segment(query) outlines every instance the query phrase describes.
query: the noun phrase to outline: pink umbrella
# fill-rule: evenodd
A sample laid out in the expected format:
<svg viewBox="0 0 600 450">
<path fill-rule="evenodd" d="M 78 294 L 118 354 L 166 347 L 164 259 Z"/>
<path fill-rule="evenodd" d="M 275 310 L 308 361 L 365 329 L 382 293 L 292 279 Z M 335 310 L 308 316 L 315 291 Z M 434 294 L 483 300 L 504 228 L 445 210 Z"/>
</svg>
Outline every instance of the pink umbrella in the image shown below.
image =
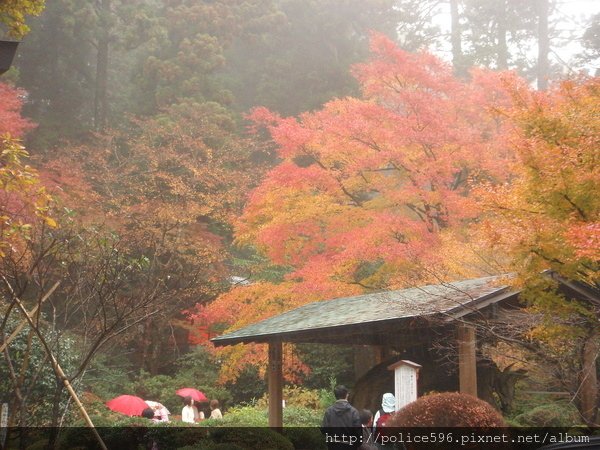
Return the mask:
<svg viewBox="0 0 600 450">
<path fill-rule="evenodd" d="M 119 412 L 126 415 L 131 416 L 141 416 L 142 411 L 148 407 L 145 401 L 139 397 L 130 395 L 121 395 L 107 402 L 106 401 L 106 406 L 113 411 Z"/>
<path fill-rule="evenodd" d="M 183 388 L 176 391 L 176 394 L 182 397 L 186 397 L 189 396 L 196 402 L 208 401 L 208 399 L 205 395 L 205 394 L 198 390 L 193 388 Z"/>
</svg>

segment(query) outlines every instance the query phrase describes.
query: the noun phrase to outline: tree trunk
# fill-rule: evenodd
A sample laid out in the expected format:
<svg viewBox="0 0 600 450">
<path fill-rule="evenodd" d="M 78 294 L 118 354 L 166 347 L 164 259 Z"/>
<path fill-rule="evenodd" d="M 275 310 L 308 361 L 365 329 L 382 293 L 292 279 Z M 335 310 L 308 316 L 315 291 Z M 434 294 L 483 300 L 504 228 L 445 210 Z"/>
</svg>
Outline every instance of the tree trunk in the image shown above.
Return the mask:
<svg viewBox="0 0 600 450">
<path fill-rule="evenodd" d="M 461 32 L 458 4 L 458 0 L 450 0 L 451 24 L 451 39 L 453 59 L 453 65 L 456 76 L 466 76 L 466 71 L 464 65 L 464 60 L 462 51 Z"/>
<path fill-rule="evenodd" d="M 48 442 L 46 445 L 46 450 L 52 450 L 55 448 L 58 435 L 58 425 L 60 417 L 60 401 L 62 396 L 62 392 L 64 388 L 62 379 L 57 377 L 53 401 L 52 410 L 51 422 L 49 430 L 48 438 Z"/>
<path fill-rule="evenodd" d="M 537 76 L 537 86 L 538 90 L 542 91 L 546 90 L 548 86 L 549 66 L 549 62 L 548 58 L 550 43 L 548 28 L 549 0 L 537 0 L 538 20 L 538 53 Z"/>
<path fill-rule="evenodd" d="M 589 425 L 598 425 L 598 404 L 600 400 L 598 391 L 599 391 L 597 376 L 597 362 L 600 351 L 600 333 L 596 331 L 586 341 L 583 347 L 582 354 L 582 366 L 579 397 L 580 411 L 585 421 Z"/>
<path fill-rule="evenodd" d="M 110 31 L 108 23 L 111 12 L 111 0 L 104 0 L 100 3 L 99 18 L 99 37 L 97 45 L 96 73 L 95 86 L 94 111 L 94 123 L 95 129 L 100 131 L 105 128 L 108 111 L 107 89 L 108 81 L 109 48 L 110 42 Z"/>
<path fill-rule="evenodd" d="M 162 356 L 163 344 L 166 342 L 168 346 L 168 339 L 165 340 L 162 331 L 167 326 L 163 322 L 162 324 L 153 319 L 152 324 L 153 328 L 153 332 L 151 332 L 151 351 L 149 365 L 149 371 L 151 375 L 156 375 L 159 373 Z"/>
<path fill-rule="evenodd" d="M 506 70 L 508 67 L 508 59 L 507 36 L 507 0 L 497 0 L 498 2 L 497 31 L 497 68 L 500 70 Z"/>
<path fill-rule="evenodd" d="M 138 345 L 140 358 L 138 363 L 138 367 L 146 369 L 149 363 L 150 355 L 150 350 L 152 339 L 152 319 L 148 317 L 144 322 L 141 339 L 139 340 Z"/>
</svg>

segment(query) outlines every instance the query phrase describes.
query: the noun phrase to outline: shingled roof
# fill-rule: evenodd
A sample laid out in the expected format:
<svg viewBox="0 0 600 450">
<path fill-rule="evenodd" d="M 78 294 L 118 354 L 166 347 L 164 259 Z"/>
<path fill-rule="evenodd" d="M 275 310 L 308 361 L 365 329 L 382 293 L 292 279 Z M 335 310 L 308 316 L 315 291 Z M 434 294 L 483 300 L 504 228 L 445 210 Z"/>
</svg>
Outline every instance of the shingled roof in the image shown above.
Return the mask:
<svg viewBox="0 0 600 450">
<path fill-rule="evenodd" d="M 501 282 L 507 277 L 495 276 L 393 291 L 388 291 L 311 303 L 212 339 L 213 343 L 218 346 L 254 342 L 267 342 L 278 339 L 296 342 L 328 342 L 328 337 L 333 333 L 346 332 L 350 333 L 358 328 L 364 333 L 367 325 L 370 330 L 383 330 L 382 325 L 398 325 L 410 318 L 438 316 L 448 319 L 457 318 L 477 311 L 491 304 L 516 294 Z"/>
</svg>

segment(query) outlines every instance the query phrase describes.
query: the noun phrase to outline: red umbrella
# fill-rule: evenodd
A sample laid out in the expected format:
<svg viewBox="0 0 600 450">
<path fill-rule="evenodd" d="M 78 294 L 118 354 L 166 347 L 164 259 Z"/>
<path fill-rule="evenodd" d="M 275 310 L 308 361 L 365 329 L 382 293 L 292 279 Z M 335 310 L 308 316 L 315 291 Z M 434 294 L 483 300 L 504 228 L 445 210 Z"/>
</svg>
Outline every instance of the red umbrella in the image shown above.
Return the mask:
<svg viewBox="0 0 600 450">
<path fill-rule="evenodd" d="M 197 402 L 208 401 L 208 399 L 203 392 L 193 388 L 183 388 L 176 391 L 176 394 L 182 397 L 185 397 L 190 396 L 193 400 Z"/>
<path fill-rule="evenodd" d="M 128 395 L 121 395 L 107 402 L 106 403 L 107 407 L 113 411 L 119 412 L 126 415 L 131 416 L 141 416 L 142 411 L 147 408 L 148 408 L 148 404 L 141 398 L 136 396 Z"/>
</svg>

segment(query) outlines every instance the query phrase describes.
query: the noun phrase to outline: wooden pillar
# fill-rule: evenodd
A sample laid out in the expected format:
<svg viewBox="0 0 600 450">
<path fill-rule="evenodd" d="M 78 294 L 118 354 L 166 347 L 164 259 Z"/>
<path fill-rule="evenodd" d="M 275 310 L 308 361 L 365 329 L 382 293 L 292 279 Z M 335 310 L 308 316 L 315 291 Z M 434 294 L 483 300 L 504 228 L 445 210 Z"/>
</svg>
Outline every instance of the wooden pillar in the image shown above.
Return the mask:
<svg viewBox="0 0 600 450">
<path fill-rule="evenodd" d="M 268 412 L 269 426 L 272 428 L 279 428 L 283 426 L 283 410 L 282 406 L 283 396 L 282 392 L 283 384 L 282 359 L 282 343 L 278 341 L 269 343 L 268 358 L 269 356 L 268 367 Z"/>
<path fill-rule="evenodd" d="M 477 384 L 476 361 L 476 351 L 475 330 L 473 326 L 463 324 L 459 324 L 457 328 L 457 333 L 459 360 L 459 378 L 460 392 L 477 397 Z"/>
</svg>

